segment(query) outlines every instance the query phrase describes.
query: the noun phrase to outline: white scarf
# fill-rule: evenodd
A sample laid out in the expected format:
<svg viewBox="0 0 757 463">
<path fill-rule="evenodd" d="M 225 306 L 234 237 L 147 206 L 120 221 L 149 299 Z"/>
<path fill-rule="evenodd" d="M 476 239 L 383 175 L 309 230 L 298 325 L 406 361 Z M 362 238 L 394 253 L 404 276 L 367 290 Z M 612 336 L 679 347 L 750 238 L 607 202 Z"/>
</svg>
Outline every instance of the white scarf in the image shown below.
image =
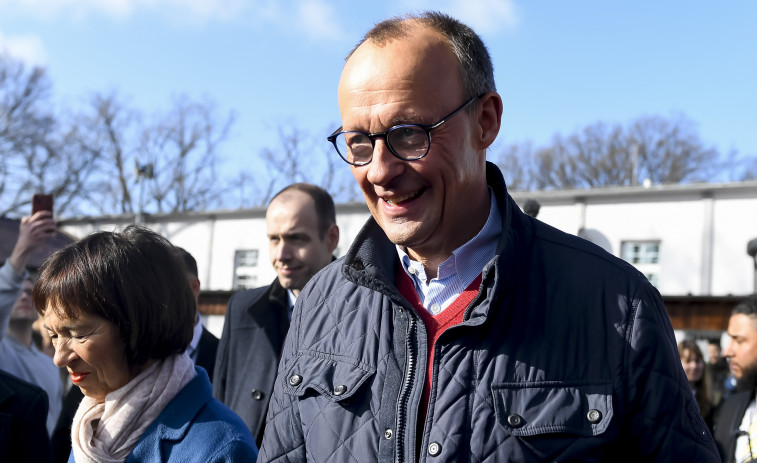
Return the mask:
<svg viewBox="0 0 757 463">
<path fill-rule="evenodd" d="M 172 356 L 156 362 L 139 374 L 124 386 L 106 395 L 104 403 L 98 403 L 93 399 L 85 396 L 79 405 L 72 424 L 71 439 L 76 463 L 95 462 L 102 463 L 123 462 L 133 449 L 145 430 L 159 415 L 180 390 L 196 376 L 193 363 L 186 354 Z"/>
</svg>

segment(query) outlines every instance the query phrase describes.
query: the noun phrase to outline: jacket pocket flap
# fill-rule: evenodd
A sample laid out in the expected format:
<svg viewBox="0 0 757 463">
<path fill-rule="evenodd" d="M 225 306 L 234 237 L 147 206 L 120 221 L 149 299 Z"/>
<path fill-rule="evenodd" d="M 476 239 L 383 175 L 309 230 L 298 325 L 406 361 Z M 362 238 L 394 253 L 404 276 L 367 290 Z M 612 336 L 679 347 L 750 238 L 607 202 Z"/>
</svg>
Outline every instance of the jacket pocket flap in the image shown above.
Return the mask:
<svg viewBox="0 0 757 463">
<path fill-rule="evenodd" d="M 531 436 L 549 433 L 567 433 L 578 436 L 595 436 L 605 432 L 613 416 L 612 399 L 612 382 L 574 382 L 544 381 L 542 382 L 510 383 L 492 384 L 492 390 L 496 416 L 499 423 L 509 434 L 516 436 Z"/>
<path fill-rule="evenodd" d="M 284 383 L 284 391 L 289 394 L 302 397 L 309 389 L 321 395 L 330 397 L 335 402 L 342 401 L 351 397 L 359 388 L 364 381 L 375 373 L 375 368 L 358 364 L 353 359 L 349 361 L 325 354 L 302 353 L 288 369 L 282 379 Z"/>
</svg>

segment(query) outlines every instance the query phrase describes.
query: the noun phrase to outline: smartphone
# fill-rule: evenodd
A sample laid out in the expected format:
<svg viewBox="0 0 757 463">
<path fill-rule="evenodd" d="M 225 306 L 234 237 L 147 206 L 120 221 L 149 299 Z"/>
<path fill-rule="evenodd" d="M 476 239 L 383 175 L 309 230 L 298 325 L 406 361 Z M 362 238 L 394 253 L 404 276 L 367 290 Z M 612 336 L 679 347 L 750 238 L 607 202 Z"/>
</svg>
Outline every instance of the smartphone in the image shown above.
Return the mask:
<svg viewBox="0 0 757 463">
<path fill-rule="evenodd" d="M 32 201 L 32 215 L 39 211 L 44 210 L 50 211 L 52 214 L 53 210 L 53 196 L 48 194 L 34 194 Z"/>
</svg>

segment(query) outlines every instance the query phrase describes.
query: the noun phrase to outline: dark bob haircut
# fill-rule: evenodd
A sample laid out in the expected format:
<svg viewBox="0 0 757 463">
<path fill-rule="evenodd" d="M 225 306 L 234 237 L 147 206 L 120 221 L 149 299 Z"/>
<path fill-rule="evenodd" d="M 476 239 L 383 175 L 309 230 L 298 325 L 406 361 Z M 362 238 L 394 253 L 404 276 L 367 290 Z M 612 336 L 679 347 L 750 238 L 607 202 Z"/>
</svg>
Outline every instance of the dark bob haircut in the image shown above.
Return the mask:
<svg viewBox="0 0 757 463">
<path fill-rule="evenodd" d="M 115 325 L 124 344 L 127 361 L 131 367 L 140 367 L 150 359 L 159 360 L 184 351 L 192 339 L 196 308 L 194 298 L 188 283 L 183 264 L 179 259 L 173 245 L 157 233 L 137 226 L 129 226 L 121 232 L 97 232 L 69 245 L 53 254 L 42 264 L 32 297 L 38 312 L 43 315 L 48 308 L 61 317 L 76 319 L 83 314 L 92 314 L 102 317 Z"/>
</svg>

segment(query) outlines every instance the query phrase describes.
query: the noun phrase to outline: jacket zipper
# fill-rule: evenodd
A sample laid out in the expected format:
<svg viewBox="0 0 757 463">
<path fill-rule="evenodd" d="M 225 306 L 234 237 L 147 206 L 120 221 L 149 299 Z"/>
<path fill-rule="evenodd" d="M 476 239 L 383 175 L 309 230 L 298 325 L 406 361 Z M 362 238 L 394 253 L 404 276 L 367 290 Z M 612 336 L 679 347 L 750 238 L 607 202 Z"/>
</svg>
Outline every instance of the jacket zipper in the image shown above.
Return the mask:
<svg viewBox="0 0 757 463">
<path fill-rule="evenodd" d="M 396 448 L 396 462 L 400 463 L 404 461 L 404 449 L 408 410 L 408 405 L 410 393 L 415 375 L 416 366 L 415 355 L 415 344 L 413 341 L 415 336 L 416 322 L 414 318 L 410 317 L 407 328 L 406 345 L 407 359 L 406 368 L 406 372 L 402 388 L 399 395 L 396 427 L 397 431 Z"/>
</svg>

